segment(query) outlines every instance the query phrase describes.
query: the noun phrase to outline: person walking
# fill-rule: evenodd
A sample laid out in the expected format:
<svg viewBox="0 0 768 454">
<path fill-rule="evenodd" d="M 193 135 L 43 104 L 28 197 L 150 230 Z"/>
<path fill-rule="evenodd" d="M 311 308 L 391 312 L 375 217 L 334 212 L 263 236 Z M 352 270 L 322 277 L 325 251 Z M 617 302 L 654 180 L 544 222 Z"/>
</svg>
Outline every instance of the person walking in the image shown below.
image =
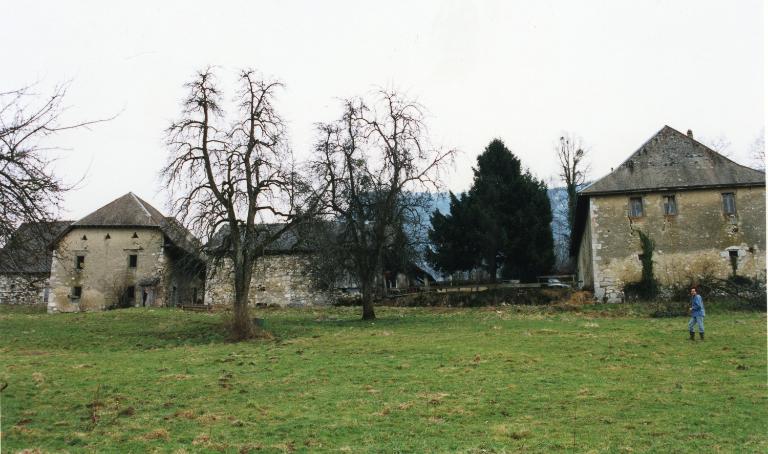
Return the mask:
<svg viewBox="0 0 768 454">
<path fill-rule="evenodd" d="M 691 305 L 688 312 L 691 314 L 691 318 L 688 324 L 688 328 L 691 341 L 695 340 L 694 325 L 698 325 L 699 333 L 701 340 L 704 340 L 704 323 L 705 311 L 702 297 L 697 292 L 696 288 L 690 288 L 691 301 Z"/>
</svg>

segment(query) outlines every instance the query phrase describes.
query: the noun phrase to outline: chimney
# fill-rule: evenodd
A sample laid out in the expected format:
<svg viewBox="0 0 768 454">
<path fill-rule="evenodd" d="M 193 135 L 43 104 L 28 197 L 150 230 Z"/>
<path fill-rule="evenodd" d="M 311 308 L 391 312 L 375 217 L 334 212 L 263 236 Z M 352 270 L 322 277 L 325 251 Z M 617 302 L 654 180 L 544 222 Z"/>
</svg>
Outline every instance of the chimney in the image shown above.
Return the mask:
<svg viewBox="0 0 768 454">
<path fill-rule="evenodd" d="M 692 139 L 693 139 L 693 134 L 691 129 L 688 129 L 687 132 L 687 136 Z"/>
</svg>

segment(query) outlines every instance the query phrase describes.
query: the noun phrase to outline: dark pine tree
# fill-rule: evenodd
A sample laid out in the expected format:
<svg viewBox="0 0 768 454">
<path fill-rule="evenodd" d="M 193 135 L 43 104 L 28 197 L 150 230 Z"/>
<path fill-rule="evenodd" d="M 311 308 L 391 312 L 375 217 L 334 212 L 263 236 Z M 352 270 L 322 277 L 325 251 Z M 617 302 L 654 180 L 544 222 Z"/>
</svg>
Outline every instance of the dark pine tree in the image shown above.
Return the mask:
<svg viewBox="0 0 768 454">
<path fill-rule="evenodd" d="M 444 215 L 437 209 L 431 215 L 431 228 L 428 233 L 429 239 L 432 246 L 427 249 L 427 260 L 438 269 L 447 273 L 452 273 L 458 271 L 468 270 L 480 265 L 479 255 L 475 247 L 477 242 L 472 239 L 477 233 L 472 231 L 476 226 L 475 217 L 466 194 L 462 194 L 457 198 L 451 191 L 450 196 L 450 214 Z"/>
<path fill-rule="evenodd" d="M 430 235 L 434 248 L 430 257 L 434 265 L 444 271 L 467 270 L 477 266 L 485 269 L 494 283 L 499 274 L 504 277 L 528 280 L 551 269 L 554 263 L 553 241 L 550 226 L 552 218 L 546 185 L 522 169 L 520 160 L 498 139 L 494 139 L 478 158 L 472 189 L 460 199 L 452 197 L 450 215 L 433 214 Z"/>
</svg>

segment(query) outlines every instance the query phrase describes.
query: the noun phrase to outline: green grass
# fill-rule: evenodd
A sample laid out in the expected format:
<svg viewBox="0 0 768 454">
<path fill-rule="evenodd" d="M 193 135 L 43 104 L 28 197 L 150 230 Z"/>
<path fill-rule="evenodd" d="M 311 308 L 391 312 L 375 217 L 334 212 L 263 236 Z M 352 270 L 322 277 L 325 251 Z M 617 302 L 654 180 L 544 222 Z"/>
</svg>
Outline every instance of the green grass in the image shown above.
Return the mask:
<svg viewBox="0 0 768 454">
<path fill-rule="evenodd" d="M 221 315 L 138 309 L 86 314 L 27 314 L 5 309 L 0 315 L 0 381 L 9 383 L 2 393 L 2 453 L 37 447 L 44 452 L 256 452 L 590 452 L 765 452 L 768 448 L 768 403 L 766 385 L 766 319 L 763 313 L 719 311 L 708 305 L 707 341 L 688 342 L 685 318 L 653 319 L 632 314 L 632 305 L 613 310 L 599 307 L 580 313 L 553 313 L 537 308 L 428 309 L 378 308 L 376 323 L 358 321 L 359 308 L 268 310 L 258 312 L 276 338 L 235 344 L 227 342 Z"/>
</svg>

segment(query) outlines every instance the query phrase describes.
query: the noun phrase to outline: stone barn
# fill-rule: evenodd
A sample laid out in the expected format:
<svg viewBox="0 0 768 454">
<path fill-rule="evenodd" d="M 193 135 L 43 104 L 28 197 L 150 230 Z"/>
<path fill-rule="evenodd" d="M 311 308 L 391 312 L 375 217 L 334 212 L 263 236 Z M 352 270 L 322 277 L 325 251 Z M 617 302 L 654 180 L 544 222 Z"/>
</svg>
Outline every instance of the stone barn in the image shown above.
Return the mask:
<svg viewBox="0 0 768 454">
<path fill-rule="evenodd" d="M 666 125 L 608 175 L 594 182 L 579 192 L 571 248 L 572 255 L 576 257 L 578 279 L 583 287 L 593 289 L 597 300 L 615 302 L 624 300 L 623 285 L 640 280 L 641 272 L 639 230 L 649 236 L 655 244 L 653 259 L 655 278 L 664 286 L 686 286 L 708 278 L 725 278 L 734 274 L 765 280 L 766 262 L 765 173 L 737 164 L 694 139 L 691 130 L 686 135 Z"/>
<path fill-rule="evenodd" d="M 128 193 L 79 220 L 68 225 L 52 242 L 53 255 L 50 279 L 51 294 L 48 303 L 48 312 L 68 312 L 139 306 L 172 306 L 202 301 L 204 289 L 204 262 L 199 256 L 198 241 L 173 218 L 165 216 L 149 204 L 132 193 Z"/>
<path fill-rule="evenodd" d="M 52 221 L 54 222 L 25 223 L 20 226 L 0 251 L 0 304 L 40 304 L 48 302 L 50 292 L 49 281 L 52 259 L 52 252 L 48 245 L 67 228 L 72 221 Z"/>
<path fill-rule="evenodd" d="M 314 271 L 314 264 L 317 257 L 317 249 L 310 245 L 305 234 L 303 239 L 297 227 L 285 232 L 265 250 L 263 255 L 257 259 L 253 271 L 249 294 L 249 304 L 253 306 L 307 306 L 331 304 L 334 293 L 321 284 Z M 207 255 L 205 293 L 205 305 L 232 305 L 234 301 L 234 280 L 231 259 L 223 256 L 228 244 L 229 229 L 225 225 L 213 237 L 206 247 Z M 262 234 L 270 234 L 280 229 L 283 224 L 264 224 L 259 227 Z"/>
</svg>

